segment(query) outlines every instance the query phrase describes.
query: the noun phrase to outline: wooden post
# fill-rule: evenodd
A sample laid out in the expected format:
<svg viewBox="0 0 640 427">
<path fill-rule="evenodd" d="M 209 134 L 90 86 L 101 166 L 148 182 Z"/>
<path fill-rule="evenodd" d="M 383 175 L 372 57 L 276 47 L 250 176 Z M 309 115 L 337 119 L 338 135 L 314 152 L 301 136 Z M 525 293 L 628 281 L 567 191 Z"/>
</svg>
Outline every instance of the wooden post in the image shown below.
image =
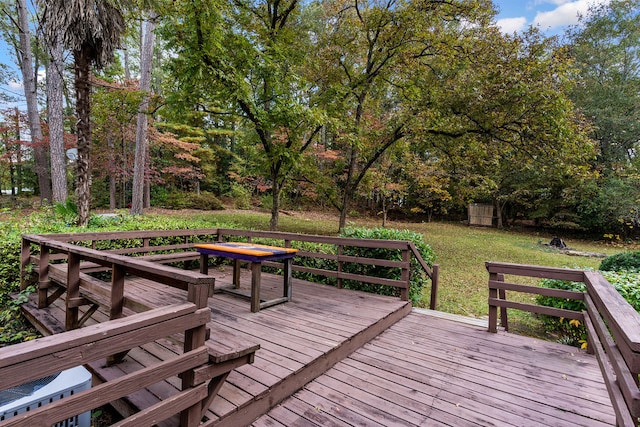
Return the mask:
<svg viewBox="0 0 640 427">
<path fill-rule="evenodd" d="M 21 281 L 20 284 L 20 290 L 26 289 L 29 285 L 28 279 L 29 271 L 28 271 L 31 264 L 31 242 L 23 238 L 21 244 L 21 253 L 20 276 Z"/>
<path fill-rule="evenodd" d="M 409 297 L 410 281 L 410 259 L 411 253 L 409 249 L 402 249 L 402 261 L 404 265 L 401 271 L 401 281 L 405 282 L 405 287 L 401 289 L 401 301 L 408 301 Z"/>
<path fill-rule="evenodd" d="M 204 346 L 206 339 L 207 329 L 206 325 L 202 325 L 186 330 L 184 336 L 184 353 L 198 348 Z M 196 305 L 197 309 L 207 308 L 210 283 L 190 284 L 188 287 L 188 300 Z M 200 425 L 202 418 L 202 410 L 200 400 L 197 403 L 182 411 L 180 415 L 180 426 L 187 427 L 194 427 Z M 194 368 L 180 374 L 182 382 L 182 391 L 196 386 Z"/>
<path fill-rule="evenodd" d="M 435 264 L 437 265 L 433 265 L 432 270 L 431 280 L 432 286 L 431 290 L 430 309 L 432 310 L 436 310 L 437 300 L 438 287 L 439 271 L 439 265 Z"/>
<path fill-rule="evenodd" d="M 500 312 L 501 326 L 505 328 L 505 331 L 508 331 L 507 307 L 500 307 Z M 499 299 L 504 300 L 506 300 L 506 290 L 504 289 L 500 289 L 499 292 Z M 500 281 L 504 282 L 504 278 L 505 280 L 504 274 L 498 274 L 497 276 L 497 280 Z"/>
<path fill-rule="evenodd" d="M 110 313 L 110 320 L 118 319 L 123 316 L 124 296 L 125 274 L 125 269 L 123 266 L 116 264 L 112 264 L 112 277 L 111 290 Z M 128 354 L 128 350 L 119 353 L 110 355 L 106 357 L 106 365 L 109 366 L 119 363 L 124 360 L 125 356 Z"/>
<path fill-rule="evenodd" d="M 111 297 L 110 320 L 113 320 L 122 317 L 124 301 L 125 268 L 116 264 L 112 264 L 112 276 Z"/>
<path fill-rule="evenodd" d="M 492 305 L 491 299 L 496 299 L 498 296 L 498 292 L 496 288 L 492 288 L 490 284 L 489 289 L 489 309 L 488 316 L 489 314 L 488 325 L 488 331 L 490 332 L 497 333 L 497 306 Z M 498 273 L 489 273 L 489 281 L 498 280 Z"/>
<path fill-rule="evenodd" d="M 240 282 L 241 264 L 241 260 L 237 259 L 233 259 L 233 277 L 232 281 L 235 288 L 235 289 L 239 289 L 240 287 Z"/>
<path fill-rule="evenodd" d="M 343 264 L 341 258 L 341 257 L 343 253 L 343 245 L 338 245 L 337 252 L 338 259 L 337 266 L 337 271 L 338 275 L 337 282 L 337 288 L 341 289 L 343 286 L 343 281 L 341 277 L 341 274 L 343 270 Z"/>
<path fill-rule="evenodd" d="M 251 272 L 252 276 L 251 281 L 251 312 L 255 313 L 260 311 L 260 304 L 261 270 L 261 262 L 252 262 L 251 265 Z"/>
<path fill-rule="evenodd" d="M 207 275 L 208 273 L 209 268 L 208 263 L 208 254 L 204 253 L 200 253 L 200 273 L 203 274 Z"/>
<path fill-rule="evenodd" d="M 291 301 L 292 297 L 292 264 L 293 258 L 288 258 L 284 260 L 284 280 L 283 293 L 283 297 L 287 298 L 287 301 Z"/>
<path fill-rule="evenodd" d="M 50 248 L 45 245 L 41 245 L 40 251 L 39 266 L 38 291 L 38 308 L 42 309 L 48 306 L 48 290 L 50 286 L 49 270 Z"/>
<path fill-rule="evenodd" d="M 72 252 L 69 252 L 67 256 L 68 263 L 67 268 L 67 288 L 66 307 L 65 328 L 67 331 L 75 329 L 78 327 L 78 317 L 79 311 L 78 304 L 75 303 L 79 299 L 80 291 L 80 256 Z"/>
</svg>

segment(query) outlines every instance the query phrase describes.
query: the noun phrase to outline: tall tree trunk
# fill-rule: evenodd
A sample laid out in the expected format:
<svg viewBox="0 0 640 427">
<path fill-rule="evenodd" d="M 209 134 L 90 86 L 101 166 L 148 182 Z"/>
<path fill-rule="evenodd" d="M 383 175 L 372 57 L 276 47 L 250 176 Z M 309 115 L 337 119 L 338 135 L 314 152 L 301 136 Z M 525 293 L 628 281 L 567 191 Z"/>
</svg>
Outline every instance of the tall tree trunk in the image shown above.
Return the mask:
<svg viewBox="0 0 640 427">
<path fill-rule="evenodd" d="M 339 220 L 339 231 L 341 231 L 345 228 L 347 215 L 350 208 L 352 198 L 355 192 L 353 185 L 355 170 L 355 166 L 357 158 L 356 148 L 352 146 L 349 161 L 346 181 L 344 185 L 342 201 Z"/>
<path fill-rule="evenodd" d="M 16 156 L 16 176 L 17 174 L 16 185 L 12 189 L 12 196 L 20 195 L 23 187 L 22 148 L 18 141 L 22 140 L 21 136 L 21 132 L 19 120 L 20 120 L 20 114 L 18 108 L 19 107 L 15 107 L 15 116 L 16 138 L 16 145 L 14 148 Z"/>
<path fill-rule="evenodd" d="M 271 177 L 272 181 L 272 203 L 270 223 L 270 231 L 277 231 L 278 227 L 280 202 L 281 192 L 282 186 L 278 180 L 279 176 L 278 177 L 279 173 L 276 169 L 272 169 Z"/>
<path fill-rule="evenodd" d="M 76 161 L 76 188 L 78 211 L 78 226 L 85 226 L 88 224 L 91 196 L 90 192 L 91 178 L 90 164 L 91 148 L 90 98 L 91 85 L 90 80 L 91 67 L 89 57 L 90 47 L 84 45 L 81 49 L 74 52 L 75 70 L 76 108 L 77 120 L 77 137 L 78 157 Z"/>
<path fill-rule="evenodd" d="M 63 94 L 63 47 L 59 38 L 49 41 L 50 58 L 47 68 L 47 87 L 49 130 L 52 188 L 52 198 L 53 202 L 65 202 L 68 196 L 66 169 L 66 162 L 64 142 Z"/>
<path fill-rule="evenodd" d="M 141 67 L 140 90 L 146 93 L 141 104 L 137 119 L 136 143 L 134 164 L 131 215 L 139 215 L 143 213 L 144 202 L 145 174 L 147 142 L 147 124 L 148 116 L 149 96 L 153 58 L 153 52 L 155 40 L 154 32 L 157 15 L 155 12 L 149 12 L 148 20 L 146 21 L 142 46 L 141 59 Z"/>
<path fill-rule="evenodd" d="M 117 201 L 116 199 L 117 195 L 117 185 L 115 177 L 115 173 L 110 173 L 108 178 L 109 180 L 109 206 L 111 211 L 114 211 L 116 209 Z M 109 152 L 109 158 L 112 165 L 115 164 L 116 159 L 114 139 L 111 130 L 107 130 L 107 144 Z"/>
<path fill-rule="evenodd" d="M 38 179 L 41 201 L 43 203 L 52 200 L 50 174 L 46 147 L 43 142 L 43 137 L 38 109 L 35 76 L 32 64 L 33 56 L 31 48 L 28 17 L 25 0 L 17 0 L 19 33 L 21 56 L 21 69 L 27 105 L 28 116 L 35 164 L 35 168 Z"/>
<path fill-rule="evenodd" d="M 496 197 L 494 201 L 494 204 L 496 216 L 496 227 L 502 230 L 503 226 L 503 214 L 502 216 L 503 211 L 504 203 L 501 203 L 497 197 Z"/>
</svg>

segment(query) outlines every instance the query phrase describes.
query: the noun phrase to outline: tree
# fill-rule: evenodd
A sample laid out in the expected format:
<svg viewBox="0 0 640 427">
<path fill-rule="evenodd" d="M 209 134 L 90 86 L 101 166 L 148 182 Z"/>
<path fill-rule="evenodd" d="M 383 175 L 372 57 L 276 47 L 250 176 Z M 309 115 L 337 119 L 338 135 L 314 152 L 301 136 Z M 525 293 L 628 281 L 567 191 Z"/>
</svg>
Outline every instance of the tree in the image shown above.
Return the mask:
<svg viewBox="0 0 640 427">
<path fill-rule="evenodd" d="M 336 174 L 337 181 L 328 187 L 341 190 L 330 201 L 340 212 L 339 228 L 343 228 L 353 199 L 367 172 L 390 147 L 408 135 L 411 105 L 402 99 L 407 71 L 415 69 L 416 74 L 430 73 L 428 65 L 420 63 L 420 59 L 449 54 L 443 47 L 462 29 L 462 19 L 480 25 L 490 16 L 491 8 L 489 2 L 426 1 L 404 2 L 371 0 L 367 1 L 336 0 L 322 4 L 324 13 L 323 22 L 328 22 L 317 36 L 315 66 L 308 71 L 316 76 L 323 104 L 332 118 L 333 146 L 342 153 L 342 161 L 335 163 L 342 171 Z"/>
<path fill-rule="evenodd" d="M 75 73 L 78 157 L 76 161 L 76 188 L 78 208 L 78 224 L 83 227 L 88 224 L 90 204 L 91 148 L 90 98 L 91 90 L 91 66 L 100 68 L 113 59 L 114 52 L 124 31 L 124 19 L 122 13 L 128 3 L 124 0 L 50 0 L 46 4 L 43 16 L 45 24 L 46 36 L 52 38 L 60 36 L 64 46 L 73 52 Z"/>
<path fill-rule="evenodd" d="M 151 77 L 155 36 L 154 32 L 158 15 L 154 12 L 148 12 L 148 16 L 144 27 L 143 40 L 141 51 L 141 74 L 139 88 L 145 95 L 140 105 L 140 110 L 137 117 L 136 144 L 133 180 L 131 211 L 131 215 L 139 215 L 143 213 L 144 201 L 144 194 L 148 181 L 145 181 L 145 170 L 147 154 L 147 129 L 148 121 L 147 117 L 149 104 L 149 93 L 151 86 Z"/>
<path fill-rule="evenodd" d="M 528 208 L 539 202 L 542 190 L 569 184 L 571 180 L 588 173 L 595 154 L 593 143 L 588 137 L 588 125 L 565 94 L 571 86 L 571 66 L 564 49 L 553 50 L 553 40 L 545 38 L 535 28 L 522 35 L 503 35 L 494 27 L 474 29 L 474 37 L 459 45 L 463 55 L 457 55 L 454 61 L 447 63 L 430 63 L 433 71 L 426 80 L 424 75 L 413 75 L 417 87 L 429 87 L 416 92 L 421 100 L 416 100 L 413 128 L 416 135 L 423 134 L 426 151 L 435 152 L 439 157 L 449 162 L 452 175 L 467 191 L 467 202 L 472 200 L 491 201 L 495 204 L 499 226 L 502 226 L 502 214 L 508 203 L 529 204 Z"/>
<path fill-rule="evenodd" d="M 47 89 L 47 102 L 49 137 L 52 192 L 52 202 L 65 202 L 68 196 L 66 168 L 66 159 L 64 141 L 63 76 L 64 69 L 63 48 L 60 35 L 54 38 L 47 38 L 46 43 L 49 56 L 47 63 L 47 77 L 46 81 Z M 47 33 L 57 33 L 54 29 Z"/>
<path fill-rule="evenodd" d="M 637 157 L 640 138 L 640 0 L 615 0 L 610 3 L 592 6 L 587 15 L 582 17 L 580 24 L 568 31 L 570 52 L 577 66 L 576 76 L 579 82 L 571 93 L 571 97 L 587 118 L 593 122 L 593 136 L 600 146 L 600 161 L 606 175 L 629 167 L 633 159 Z"/>
<path fill-rule="evenodd" d="M 240 116 L 251 131 L 254 143 L 261 147 L 260 162 L 270 183 L 273 200 L 271 212 L 270 229 L 277 229 L 283 184 L 295 169 L 302 152 L 307 149 L 320 128 L 320 114 L 309 104 L 311 87 L 300 73 L 300 67 L 304 64 L 309 47 L 309 35 L 301 18 L 301 4 L 296 0 L 281 1 L 277 0 L 250 1 L 238 0 L 231 3 L 217 2 L 176 2 L 163 31 L 169 48 L 179 53 L 170 61 L 174 92 L 167 100 L 177 103 L 191 102 L 191 109 L 207 115 L 211 124 L 223 117 L 231 118 L 230 122 L 235 122 L 235 116 Z"/>
<path fill-rule="evenodd" d="M 17 108 L 0 111 L 4 118 L 0 123 L 0 137 L 2 141 L 0 160 L 2 163 L 8 165 L 9 173 L 9 184 L 12 197 L 21 194 L 23 186 L 23 169 L 22 164 L 25 157 L 26 146 L 22 138 L 22 134 L 26 131 L 28 119 Z"/>
<path fill-rule="evenodd" d="M 36 72 L 34 72 L 33 62 L 34 58 L 31 45 L 28 14 L 25 0 L 17 0 L 18 24 L 20 46 L 20 50 L 18 54 L 19 62 L 22 74 L 29 119 L 29 125 L 35 163 L 36 173 L 38 177 L 38 184 L 40 192 L 41 202 L 51 202 L 52 197 L 51 188 L 50 171 L 47 159 L 47 148 L 43 136 L 37 98 L 37 93 Z"/>
<path fill-rule="evenodd" d="M 640 140 L 640 0 L 617 0 L 592 7 L 577 26 L 568 31 L 569 48 L 576 65 L 576 76 L 578 83 L 570 95 L 578 107 L 593 125 L 591 135 L 597 141 L 599 148 L 598 159 L 594 166 L 600 174 L 592 180 L 583 183 L 573 205 L 574 210 L 578 215 L 578 221 L 583 228 L 603 233 L 628 234 L 636 233 L 639 223 L 637 207 L 640 200 L 640 164 L 639 160 Z"/>
<path fill-rule="evenodd" d="M 427 222 L 430 222 L 435 213 L 446 214 L 452 204 L 452 197 L 450 191 L 451 174 L 447 171 L 445 162 L 428 152 L 414 152 L 417 150 L 406 150 L 402 159 L 404 165 L 405 177 L 408 186 L 406 204 L 412 214 L 427 214 Z M 414 148 L 417 144 L 412 144 Z"/>
</svg>

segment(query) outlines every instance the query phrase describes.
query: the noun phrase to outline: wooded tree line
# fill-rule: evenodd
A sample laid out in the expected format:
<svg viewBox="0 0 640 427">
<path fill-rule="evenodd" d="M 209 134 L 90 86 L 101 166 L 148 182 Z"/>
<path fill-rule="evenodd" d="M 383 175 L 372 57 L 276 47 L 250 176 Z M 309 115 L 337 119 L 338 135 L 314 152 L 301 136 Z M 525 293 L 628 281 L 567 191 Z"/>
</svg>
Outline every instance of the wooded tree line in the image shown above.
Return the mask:
<svg viewBox="0 0 640 427">
<path fill-rule="evenodd" d="M 637 154 L 640 137 L 640 0 L 621 0 L 593 9 L 561 37 L 546 37 L 534 27 L 521 34 L 503 34 L 495 25 L 492 1 L 426 0 L 333 0 L 302 2 L 295 0 L 164 0 L 141 2 L 118 0 L 54 0 L 26 6 L 25 0 L 2 0 L 2 37 L 14 50 L 25 85 L 28 115 L 10 109 L 2 114 L 2 186 L 21 189 L 26 179 L 45 199 L 62 203 L 69 195 L 67 180 L 73 184 L 81 224 L 87 222 L 90 206 L 130 207 L 135 215 L 148 205 L 171 204 L 178 193 L 258 198 L 272 209 L 271 228 L 276 229 L 281 209 L 306 204 L 339 211 L 341 228 L 352 211 L 367 208 L 385 216 L 393 209 L 424 219 L 460 214 L 470 202 L 493 203 L 499 225 L 519 219 L 604 233 L 631 233 L 640 226 L 640 166 Z M 64 150 L 77 146 L 78 157 L 67 172 Z M 24 123 L 29 124 L 29 144 L 15 144 L 25 139 Z"/>
</svg>

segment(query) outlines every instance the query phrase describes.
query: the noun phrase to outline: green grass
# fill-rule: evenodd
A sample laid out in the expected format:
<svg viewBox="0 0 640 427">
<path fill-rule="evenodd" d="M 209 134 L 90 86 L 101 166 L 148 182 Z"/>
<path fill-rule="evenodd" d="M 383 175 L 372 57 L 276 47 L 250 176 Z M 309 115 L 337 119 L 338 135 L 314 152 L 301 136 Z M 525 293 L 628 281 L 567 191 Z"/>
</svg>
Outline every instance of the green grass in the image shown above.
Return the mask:
<svg viewBox="0 0 640 427">
<path fill-rule="evenodd" d="M 485 267 L 485 261 L 493 261 L 572 268 L 597 268 L 602 259 L 598 258 L 565 255 L 545 246 L 552 238 L 551 234 L 499 230 L 491 228 L 479 228 L 453 223 L 424 223 L 390 222 L 388 228 L 407 229 L 422 233 L 426 242 L 434 249 L 440 269 L 440 278 L 437 310 L 476 317 L 486 316 L 488 309 L 487 301 L 488 295 L 487 283 L 488 277 Z M 318 217 L 314 214 L 297 213 L 293 215 L 280 215 L 280 231 L 286 231 L 313 234 L 336 234 L 337 220 L 329 215 Z M 221 222 L 233 223 L 243 228 L 268 229 L 269 215 L 266 213 L 217 211 L 206 214 L 208 218 L 214 217 Z M 604 253 L 608 255 L 623 251 L 600 242 L 577 240 L 566 240 L 567 246 L 578 251 Z M 357 218 L 350 221 L 356 226 L 380 227 L 378 219 Z M 534 297 L 524 295 L 514 298 L 522 301 L 532 301 Z M 528 318 L 515 313 L 514 320 L 525 321 Z"/>
</svg>

